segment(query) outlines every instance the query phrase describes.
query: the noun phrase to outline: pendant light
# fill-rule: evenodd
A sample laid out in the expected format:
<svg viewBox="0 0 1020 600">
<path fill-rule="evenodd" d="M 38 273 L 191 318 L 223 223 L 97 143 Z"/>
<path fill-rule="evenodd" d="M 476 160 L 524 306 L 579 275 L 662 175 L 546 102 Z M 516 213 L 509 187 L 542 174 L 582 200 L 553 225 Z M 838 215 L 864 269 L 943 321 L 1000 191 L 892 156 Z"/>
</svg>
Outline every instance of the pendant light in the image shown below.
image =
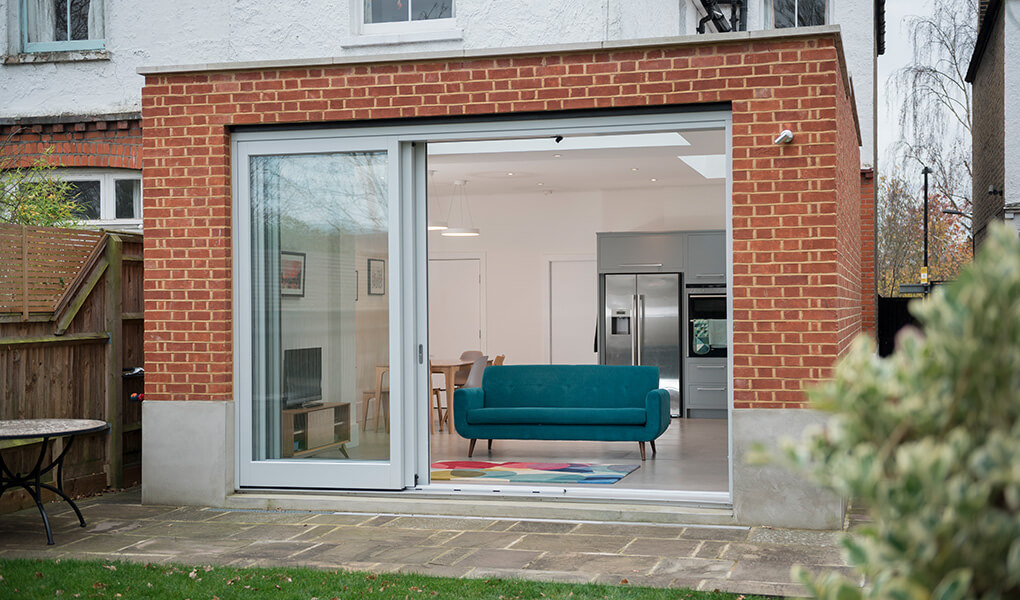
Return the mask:
<svg viewBox="0 0 1020 600">
<path fill-rule="evenodd" d="M 448 237 L 476 237 L 480 235 L 479 229 L 473 226 L 469 206 L 467 201 L 465 189 L 467 182 L 466 180 L 454 180 L 455 191 L 454 198 L 451 200 L 447 220 L 448 225 L 453 223 L 452 216 L 454 204 L 458 204 L 459 218 L 456 222 L 459 226 L 455 227 L 449 227 L 441 232 L 441 235 Z"/>
<path fill-rule="evenodd" d="M 443 231 L 448 229 L 448 223 L 438 220 L 439 208 L 437 198 L 436 203 L 436 209 L 434 212 L 430 210 L 428 211 L 429 217 L 427 223 L 427 231 Z M 430 181 L 426 195 L 427 199 L 431 196 L 431 192 L 435 190 L 434 178 L 436 171 L 434 170 L 429 170 Z"/>
</svg>

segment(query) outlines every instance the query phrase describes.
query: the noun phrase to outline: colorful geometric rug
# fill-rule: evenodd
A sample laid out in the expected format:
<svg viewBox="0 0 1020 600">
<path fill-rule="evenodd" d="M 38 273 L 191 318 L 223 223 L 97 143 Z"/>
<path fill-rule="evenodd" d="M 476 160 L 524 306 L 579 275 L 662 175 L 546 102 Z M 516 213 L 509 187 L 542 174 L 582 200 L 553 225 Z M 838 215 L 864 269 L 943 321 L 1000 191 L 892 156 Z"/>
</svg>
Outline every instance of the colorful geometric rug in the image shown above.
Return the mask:
<svg viewBox="0 0 1020 600">
<path fill-rule="evenodd" d="M 431 481 L 474 480 L 489 482 L 529 483 L 552 484 L 614 484 L 630 473 L 639 468 L 640 464 L 618 465 L 604 465 L 589 463 L 494 462 L 471 461 L 440 461 L 431 464 Z"/>
</svg>

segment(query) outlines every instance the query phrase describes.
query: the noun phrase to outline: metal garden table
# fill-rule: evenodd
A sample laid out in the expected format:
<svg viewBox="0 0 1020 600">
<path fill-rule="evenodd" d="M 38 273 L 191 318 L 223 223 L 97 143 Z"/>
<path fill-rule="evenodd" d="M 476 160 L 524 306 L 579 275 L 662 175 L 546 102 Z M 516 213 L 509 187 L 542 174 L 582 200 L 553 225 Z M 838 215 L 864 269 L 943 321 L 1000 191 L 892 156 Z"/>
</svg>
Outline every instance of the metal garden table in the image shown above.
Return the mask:
<svg viewBox="0 0 1020 600">
<path fill-rule="evenodd" d="M 24 419 L 0 421 L 0 441 L 42 438 L 38 457 L 32 469 L 24 474 L 15 472 L 6 464 L 0 452 L 0 496 L 8 489 L 19 487 L 25 489 L 33 498 L 41 514 L 45 528 L 49 546 L 54 544 L 50 523 L 42 502 L 42 491 L 46 489 L 56 493 L 70 505 L 78 517 L 81 527 L 85 527 L 86 523 L 79 508 L 62 489 L 63 461 L 77 435 L 109 430 L 109 423 L 97 420 L 69 419 Z M 69 438 L 58 456 L 45 465 L 44 464 L 50 440 L 62 437 Z M 55 486 L 42 482 L 41 477 L 56 468 Z"/>
</svg>

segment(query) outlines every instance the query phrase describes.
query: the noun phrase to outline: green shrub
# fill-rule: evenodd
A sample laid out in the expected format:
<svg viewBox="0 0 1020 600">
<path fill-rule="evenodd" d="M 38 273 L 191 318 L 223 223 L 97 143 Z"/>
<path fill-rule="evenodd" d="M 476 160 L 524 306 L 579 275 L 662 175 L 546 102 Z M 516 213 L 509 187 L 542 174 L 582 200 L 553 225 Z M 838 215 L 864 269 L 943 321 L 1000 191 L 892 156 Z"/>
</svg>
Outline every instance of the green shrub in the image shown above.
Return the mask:
<svg viewBox="0 0 1020 600">
<path fill-rule="evenodd" d="M 71 184 L 52 175 L 53 166 L 48 160 L 53 148 L 37 158 L 28 167 L 19 165 L 19 156 L 9 152 L 6 144 L 0 143 L 0 223 L 40 226 L 75 227 L 81 225 L 77 212 L 77 204 Z"/>
<path fill-rule="evenodd" d="M 865 588 L 830 574 L 813 580 L 803 572 L 800 577 L 816 597 L 837 600 L 861 598 L 926 599 L 1020 599 L 1020 316 L 1020 244 L 1015 231 L 1001 225 L 993 231 L 975 263 L 962 271 L 955 282 L 934 292 L 928 299 L 913 302 L 909 307 L 923 325 L 923 333 L 913 329 L 899 334 L 895 353 L 886 359 L 878 358 L 870 341 L 860 339 L 836 369 L 834 379 L 809 393 L 815 407 L 834 413 L 825 428 L 808 434 L 802 443 L 786 445 L 787 457 L 823 485 L 866 506 L 872 521 L 843 542 L 850 562 L 866 576 Z"/>
</svg>

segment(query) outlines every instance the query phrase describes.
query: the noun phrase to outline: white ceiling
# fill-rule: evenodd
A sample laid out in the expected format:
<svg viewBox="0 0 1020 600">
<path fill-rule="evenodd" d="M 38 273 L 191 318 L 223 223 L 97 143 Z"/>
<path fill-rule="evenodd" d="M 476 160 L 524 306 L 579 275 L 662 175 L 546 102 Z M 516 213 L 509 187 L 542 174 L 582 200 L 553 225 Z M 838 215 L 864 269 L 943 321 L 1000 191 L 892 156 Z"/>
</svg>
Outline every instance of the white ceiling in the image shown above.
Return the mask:
<svg viewBox="0 0 1020 600">
<path fill-rule="evenodd" d="M 723 155 L 725 151 L 724 130 L 681 131 L 674 139 L 652 139 L 648 134 L 614 135 L 611 143 L 593 136 L 571 138 L 558 145 L 548 140 L 516 140 L 503 144 L 508 151 L 500 151 L 498 141 L 429 143 L 428 169 L 434 172 L 429 193 L 438 198 L 454 195 L 454 180 L 466 180 L 465 194 L 473 200 L 488 196 L 515 193 L 586 192 L 603 190 L 724 185 L 724 179 L 708 179 L 677 156 Z M 550 148 L 536 151 L 535 146 Z"/>
</svg>

